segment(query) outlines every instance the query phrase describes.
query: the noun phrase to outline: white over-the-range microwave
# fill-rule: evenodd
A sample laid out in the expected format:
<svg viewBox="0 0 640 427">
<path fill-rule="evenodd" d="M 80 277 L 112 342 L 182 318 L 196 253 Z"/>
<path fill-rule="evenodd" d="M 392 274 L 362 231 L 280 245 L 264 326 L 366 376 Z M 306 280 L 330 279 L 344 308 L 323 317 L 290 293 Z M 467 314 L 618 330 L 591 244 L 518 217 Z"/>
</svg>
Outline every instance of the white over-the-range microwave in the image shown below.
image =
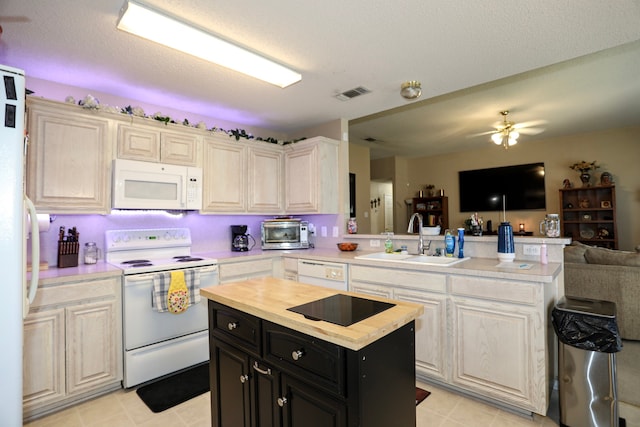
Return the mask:
<svg viewBox="0 0 640 427">
<path fill-rule="evenodd" d="M 176 210 L 202 210 L 202 168 L 120 159 L 115 159 L 113 165 L 113 188 L 112 207 L 116 209 L 141 209 Z"/>
</svg>

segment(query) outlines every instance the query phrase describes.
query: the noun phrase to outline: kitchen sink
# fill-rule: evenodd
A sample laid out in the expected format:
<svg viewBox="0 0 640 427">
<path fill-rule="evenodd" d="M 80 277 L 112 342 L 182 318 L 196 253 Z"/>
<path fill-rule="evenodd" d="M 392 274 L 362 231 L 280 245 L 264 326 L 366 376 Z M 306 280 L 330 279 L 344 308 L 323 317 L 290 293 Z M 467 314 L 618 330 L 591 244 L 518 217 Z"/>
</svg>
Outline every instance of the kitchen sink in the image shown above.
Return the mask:
<svg viewBox="0 0 640 427">
<path fill-rule="evenodd" d="M 397 262 L 403 264 L 447 266 L 454 265 L 469 259 L 469 257 L 462 258 L 452 257 L 446 257 L 423 255 L 412 255 L 393 253 L 392 254 L 382 252 L 380 253 L 372 253 L 365 255 L 356 256 L 355 259 L 385 261 Z"/>
<path fill-rule="evenodd" d="M 448 266 L 456 264 L 464 261 L 470 259 L 470 257 L 461 258 L 453 257 L 432 256 L 426 255 L 419 255 L 404 259 L 401 261 L 403 262 L 424 265 L 429 265 Z"/>
<path fill-rule="evenodd" d="M 396 252 L 392 253 L 380 252 L 378 253 L 371 253 L 366 255 L 362 255 L 354 257 L 355 259 L 376 260 L 394 261 L 398 261 L 414 257 L 416 257 L 415 255 L 401 254 Z"/>
</svg>

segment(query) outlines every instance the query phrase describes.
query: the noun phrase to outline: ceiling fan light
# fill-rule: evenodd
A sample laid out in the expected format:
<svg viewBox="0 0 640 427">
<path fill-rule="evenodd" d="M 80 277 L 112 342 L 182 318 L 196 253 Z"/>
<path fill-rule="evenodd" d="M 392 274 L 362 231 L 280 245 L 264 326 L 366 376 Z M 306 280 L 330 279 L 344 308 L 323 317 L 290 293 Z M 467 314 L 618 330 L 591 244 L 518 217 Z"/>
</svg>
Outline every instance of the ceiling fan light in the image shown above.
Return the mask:
<svg viewBox="0 0 640 427">
<path fill-rule="evenodd" d="M 502 134 L 500 133 L 494 133 L 491 137 L 492 141 L 497 145 L 501 145 L 502 143 Z"/>
<path fill-rule="evenodd" d="M 513 145 L 517 144 L 517 139 L 510 137 L 508 139 L 508 144 L 509 146 L 513 146 Z"/>
<path fill-rule="evenodd" d="M 421 83 L 417 81 L 409 81 L 402 83 L 400 94 L 406 99 L 415 99 L 421 96 Z"/>
<path fill-rule="evenodd" d="M 515 141 L 516 140 L 518 139 L 520 135 L 519 132 L 515 131 L 511 131 L 509 134 L 511 139 L 512 137 Z"/>
</svg>

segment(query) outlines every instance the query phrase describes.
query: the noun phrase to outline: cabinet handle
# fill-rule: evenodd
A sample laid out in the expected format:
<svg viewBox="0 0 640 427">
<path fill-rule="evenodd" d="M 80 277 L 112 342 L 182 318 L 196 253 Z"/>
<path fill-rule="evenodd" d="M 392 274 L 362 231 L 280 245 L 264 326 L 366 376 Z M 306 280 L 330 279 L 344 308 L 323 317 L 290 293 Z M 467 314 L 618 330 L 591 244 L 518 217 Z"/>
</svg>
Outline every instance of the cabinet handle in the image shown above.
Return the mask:
<svg viewBox="0 0 640 427">
<path fill-rule="evenodd" d="M 277 402 L 280 407 L 284 407 L 284 406 L 287 402 L 287 398 L 285 397 L 281 397 L 277 399 Z"/>
<path fill-rule="evenodd" d="M 238 326 L 239 325 L 235 322 L 229 322 L 227 326 L 230 331 L 231 331 L 237 328 Z"/>
<path fill-rule="evenodd" d="M 241 375 L 240 378 L 240 382 L 243 383 L 244 383 L 249 380 L 249 376 L 245 374 L 246 375 Z"/>
<path fill-rule="evenodd" d="M 294 360 L 296 361 L 302 358 L 304 354 L 302 350 L 294 350 L 291 355 L 293 359 Z"/>
<path fill-rule="evenodd" d="M 253 367 L 254 370 L 261 374 L 266 375 L 271 375 L 271 370 L 272 369 L 268 368 L 265 370 L 261 369 L 257 361 L 255 361 Z"/>
</svg>

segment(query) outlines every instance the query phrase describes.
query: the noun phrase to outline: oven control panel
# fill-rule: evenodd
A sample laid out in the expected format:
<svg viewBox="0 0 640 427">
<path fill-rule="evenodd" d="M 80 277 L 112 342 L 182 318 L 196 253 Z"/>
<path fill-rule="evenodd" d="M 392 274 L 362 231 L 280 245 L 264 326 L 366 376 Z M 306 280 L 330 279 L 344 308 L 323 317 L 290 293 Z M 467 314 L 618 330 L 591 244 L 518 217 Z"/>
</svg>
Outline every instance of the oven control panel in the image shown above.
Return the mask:
<svg viewBox="0 0 640 427">
<path fill-rule="evenodd" d="M 185 246 L 191 246 L 191 241 L 190 230 L 187 228 L 163 228 L 165 229 L 125 230 L 107 230 L 105 233 L 105 246 L 107 251 L 120 250 L 149 249 L 162 247 L 163 248 Z"/>
</svg>

